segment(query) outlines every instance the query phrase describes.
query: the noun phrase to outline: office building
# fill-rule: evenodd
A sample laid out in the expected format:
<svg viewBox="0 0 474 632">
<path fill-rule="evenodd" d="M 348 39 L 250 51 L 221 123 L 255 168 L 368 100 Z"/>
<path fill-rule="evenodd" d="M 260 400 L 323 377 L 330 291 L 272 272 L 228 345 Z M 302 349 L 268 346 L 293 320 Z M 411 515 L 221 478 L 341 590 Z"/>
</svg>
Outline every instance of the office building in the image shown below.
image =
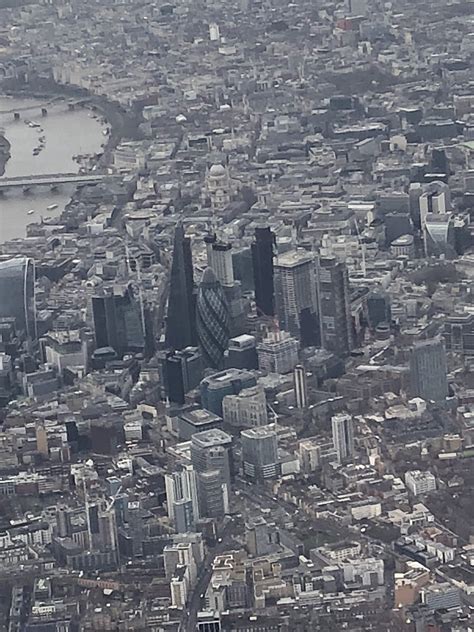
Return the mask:
<svg viewBox="0 0 474 632">
<path fill-rule="evenodd" d="M 256 345 L 256 340 L 254 336 L 245 334 L 229 339 L 228 349 L 225 353 L 225 365 L 227 368 L 248 369 L 258 369 L 258 361 Z"/>
<path fill-rule="evenodd" d="M 281 329 L 286 331 L 302 343 L 302 347 L 319 345 L 319 328 L 317 314 L 317 291 L 315 273 L 315 262 L 312 254 L 305 251 L 294 250 L 284 253 L 277 258 L 275 265 L 275 275 L 274 280 L 276 313 Z"/>
<path fill-rule="evenodd" d="M 332 435 L 334 447 L 337 455 L 337 459 L 339 463 L 343 463 L 352 460 L 355 452 L 354 443 L 354 424 L 352 416 L 345 414 L 339 414 L 332 417 L 331 423 L 332 427 Z"/>
<path fill-rule="evenodd" d="M 443 334 L 447 350 L 468 357 L 474 356 L 474 314 L 466 312 L 453 315 L 446 318 Z"/>
<path fill-rule="evenodd" d="M 286 331 L 275 331 L 268 334 L 257 346 L 258 364 L 259 368 L 270 373 L 276 373 L 283 374 L 290 373 L 298 363 L 299 359 L 299 342 Z"/>
<path fill-rule="evenodd" d="M 441 402 L 445 400 L 448 394 L 447 365 L 445 347 L 443 341 L 436 339 L 435 340 L 423 341 L 416 343 L 411 350 L 410 359 L 410 377 L 412 394 L 428 401 L 432 401 Z"/>
<path fill-rule="evenodd" d="M 204 408 L 222 417 L 222 404 L 223 400 L 226 395 L 237 394 L 243 389 L 256 385 L 256 378 L 254 374 L 249 371 L 231 368 L 214 374 L 203 379 L 200 384 L 201 403 Z"/>
<path fill-rule="evenodd" d="M 199 507 L 198 486 L 197 475 L 196 471 L 191 467 L 187 467 L 181 471 L 166 475 L 165 481 L 168 515 L 170 519 L 173 523 L 178 533 L 185 533 L 193 530 L 196 522 L 200 518 Z"/>
<path fill-rule="evenodd" d="M 275 312 L 274 291 L 274 265 L 273 261 L 275 253 L 275 236 L 269 227 L 261 227 L 255 229 L 255 241 L 251 246 L 255 293 L 255 299 L 258 316 L 274 316 Z"/>
<path fill-rule="evenodd" d="M 350 307 L 349 284 L 347 268 L 344 263 L 338 262 L 333 258 L 319 259 L 317 279 L 318 283 L 319 316 L 321 331 L 321 343 L 323 348 L 341 357 L 347 356 L 354 347 L 353 331 Z"/>
<path fill-rule="evenodd" d="M 178 350 L 195 345 L 197 341 L 196 334 L 195 301 L 191 242 L 190 238 L 185 237 L 184 228 L 180 222 L 175 230 L 173 254 L 170 279 L 170 291 L 168 303 L 166 330 L 166 343 L 168 348 Z"/>
<path fill-rule="evenodd" d="M 219 470 L 211 470 L 199 473 L 198 478 L 200 511 L 202 516 L 206 518 L 213 518 L 220 521 L 229 509 L 229 489 L 226 483 L 222 481 L 222 477 Z"/>
<path fill-rule="evenodd" d="M 425 217 L 423 232 L 424 245 L 426 257 L 444 257 L 450 259 L 457 257 L 455 246 L 455 227 L 454 216 L 448 213 L 440 215 L 432 213 L 428 213 Z"/>
<path fill-rule="evenodd" d="M 143 353 L 145 349 L 145 332 L 139 300 L 135 297 L 131 286 L 125 287 L 115 287 L 106 289 L 101 295 L 92 298 L 92 308 L 96 348 L 100 349 L 110 347 L 115 351 L 118 357 L 122 357 L 125 353 Z"/>
<path fill-rule="evenodd" d="M 437 215 L 450 214 L 451 208 L 451 196 L 449 186 L 445 183 L 441 181 L 434 181 L 422 187 L 424 189 L 419 198 L 420 218 L 420 224 L 423 231 L 428 213 Z"/>
<path fill-rule="evenodd" d="M 296 408 L 304 408 L 308 405 L 307 382 L 306 371 L 305 367 L 301 365 L 297 365 L 294 370 L 293 375 Z"/>
<path fill-rule="evenodd" d="M 198 291 L 196 306 L 197 333 L 199 344 L 205 365 L 217 369 L 222 368 L 224 359 L 224 352 L 226 351 L 229 339 L 230 319 L 228 304 L 221 286 L 212 268 L 207 268 L 204 273 Z"/>
<path fill-rule="evenodd" d="M 180 413 L 177 418 L 177 429 L 180 440 L 186 441 L 190 440 L 192 436 L 198 433 L 218 428 L 222 425 L 222 418 L 214 413 L 210 411 L 200 408 L 196 408 Z"/>
<path fill-rule="evenodd" d="M 205 611 L 198 612 L 197 617 L 197 632 L 221 632 L 221 621 L 220 617 L 219 612 L 216 612 L 207 610 Z"/>
<path fill-rule="evenodd" d="M 268 416 L 265 392 L 262 386 L 257 385 L 243 390 L 238 394 L 234 395 L 227 395 L 223 401 L 223 418 L 225 423 L 235 426 L 254 427 L 262 426 L 268 424 Z"/>
<path fill-rule="evenodd" d="M 436 490 L 436 477 L 430 472 L 423 472 L 419 470 L 405 472 L 405 483 L 409 491 L 415 496 L 426 494 Z"/>
<path fill-rule="evenodd" d="M 207 259 L 207 265 L 212 268 L 220 284 L 224 287 L 232 287 L 234 284 L 234 277 L 232 255 L 232 247 L 230 243 L 218 240 L 216 234 L 206 236 L 204 240 L 206 245 Z"/>
<path fill-rule="evenodd" d="M 220 472 L 221 482 L 226 484 L 228 489 L 230 490 L 232 475 L 232 437 L 224 431 L 216 429 L 206 431 L 194 434 L 191 439 L 191 461 L 194 469 L 199 473 L 207 472 L 216 470 Z"/>
<path fill-rule="evenodd" d="M 163 352 L 160 356 L 161 378 L 164 394 L 169 401 L 178 404 L 184 404 L 186 394 L 190 391 L 198 386 L 203 376 L 203 363 L 201 354 L 199 348 L 195 347 L 188 347 L 181 350 Z"/>
<path fill-rule="evenodd" d="M 22 257 L 0 262 L 0 318 L 14 318 L 16 331 L 27 338 L 35 340 L 37 336 L 35 301 L 35 267 L 34 262 L 31 258 Z"/>
<path fill-rule="evenodd" d="M 367 312 L 369 327 L 374 330 L 381 323 L 391 323 L 391 311 L 390 296 L 386 293 L 382 291 L 373 291 L 367 295 Z"/>
<path fill-rule="evenodd" d="M 280 473 L 280 467 L 278 455 L 278 441 L 276 431 L 270 426 L 263 426 L 256 428 L 249 429 L 241 432 L 242 453 L 242 465 L 244 475 L 257 481 L 261 481 L 278 477 Z"/>
</svg>

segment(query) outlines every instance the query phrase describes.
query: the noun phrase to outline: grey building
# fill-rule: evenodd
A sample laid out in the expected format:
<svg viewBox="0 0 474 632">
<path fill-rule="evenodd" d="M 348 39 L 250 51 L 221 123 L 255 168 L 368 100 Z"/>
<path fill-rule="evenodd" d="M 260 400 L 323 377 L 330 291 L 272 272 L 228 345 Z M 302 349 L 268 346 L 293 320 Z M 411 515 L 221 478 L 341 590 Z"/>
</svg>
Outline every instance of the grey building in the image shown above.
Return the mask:
<svg viewBox="0 0 474 632">
<path fill-rule="evenodd" d="M 445 347 L 443 341 L 439 339 L 417 342 L 411 350 L 410 359 L 410 378 L 412 394 L 420 397 L 428 401 L 444 401 L 448 394 L 447 365 Z"/>
<path fill-rule="evenodd" d="M 255 480 L 261 480 L 276 478 L 280 473 L 280 467 L 278 455 L 278 442 L 277 435 L 271 426 L 263 426 L 250 429 L 241 432 L 242 452 L 242 461 L 243 471 L 246 476 Z"/>
</svg>

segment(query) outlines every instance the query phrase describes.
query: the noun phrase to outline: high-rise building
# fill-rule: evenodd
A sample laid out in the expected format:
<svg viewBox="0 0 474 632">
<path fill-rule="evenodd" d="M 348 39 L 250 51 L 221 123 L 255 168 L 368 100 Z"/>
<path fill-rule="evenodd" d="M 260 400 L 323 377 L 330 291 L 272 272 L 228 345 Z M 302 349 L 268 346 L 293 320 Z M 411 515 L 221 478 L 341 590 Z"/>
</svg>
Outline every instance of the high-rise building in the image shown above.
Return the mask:
<svg viewBox="0 0 474 632">
<path fill-rule="evenodd" d="M 116 287 L 107 289 L 99 296 L 92 297 L 92 308 L 96 347 L 100 349 L 110 347 L 120 356 L 130 352 L 143 352 L 145 348 L 145 336 L 139 301 L 134 296 L 132 289 L 129 285 L 128 287 Z"/>
<path fill-rule="evenodd" d="M 297 365 L 294 370 L 293 374 L 294 382 L 295 400 L 297 408 L 304 408 L 308 405 L 307 384 L 306 370 L 304 366 L 300 365 Z"/>
<path fill-rule="evenodd" d="M 390 296 L 386 293 L 382 291 L 373 291 L 367 295 L 367 307 L 369 327 L 374 330 L 380 323 L 390 323 L 391 319 L 391 315 Z"/>
<path fill-rule="evenodd" d="M 443 402 L 448 395 L 447 364 L 445 347 L 443 341 L 438 339 L 416 342 L 411 351 L 410 358 L 410 374 L 411 388 L 413 395 L 420 397 L 428 401 Z"/>
<path fill-rule="evenodd" d="M 255 292 L 255 298 L 257 309 L 259 315 L 273 316 L 275 313 L 274 290 L 274 269 L 273 260 L 275 252 L 275 236 L 269 227 L 264 228 L 255 228 L 255 235 L 256 241 L 251 245 Z"/>
<path fill-rule="evenodd" d="M 332 427 L 332 436 L 335 450 L 336 450 L 338 462 L 341 463 L 351 460 L 354 454 L 354 435 L 353 418 L 348 414 L 341 413 L 333 416 L 331 421 Z"/>
<path fill-rule="evenodd" d="M 252 372 L 244 370 L 235 369 L 231 368 L 206 377 L 201 382 L 200 387 L 201 403 L 204 408 L 220 416 L 223 414 L 222 405 L 223 400 L 226 395 L 237 394 L 243 389 L 256 385 L 256 377 Z"/>
<path fill-rule="evenodd" d="M 171 271 L 166 330 L 166 343 L 169 348 L 179 350 L 196 344 L 196 329 L 194 283 L 191 244 L 191 239 L 185 236 L 183 225 L 179 223 L 176 227 L 175 231 L 173 255 Z"/>
<path fill-rule="evenodd" d="M 35 269 L 34 262 L 31 258 L 22 257 L 0 262 L 0 318 L 14 318 L 16 331 L 26 337 L 33 340 L 37 338 L 35 302 Z"/>
<path fill-rule="evenodd" d="M 230 321 L 228 305 L 222 288 L 212 268 L 207 268 L 204 272 L 198 291 L 196 306 L 197 334 L 204 361 L 206 365 L 217 369 L 223 367 L 224 353 L 228 346 Z"/>
<path fill-rule="evenodd" d="M 130 286 L 107 288 L 101 295 L 92 297 L 92 312 L 94 323 L 95 342 L 97 348 L 112 347 L 118 356 L 131 352 L 142 353 L 145 348 L 145 336 L 139 303 L 136 299 Z"/>
<path fill-rule="evenodd" d="M 234 277 L 232 255 L 232 247 L 230 243 L 218 240 L 216 235 L 212 234 L 205 237 L 207 256 L 207 265 L 213 269 L 220 284 L 224 287 L 231 287 L 234 283 Z"/>
<path fill-rule="evenodd" d="M 165 476 L 165 484 L 167 500 L 168 515 L 171 521 L 173 522 L 178 533 L 184 533 L 193 530 L 196 522 L 200 518 L 199 509 L 198 490 L 197 473 L 192 467 L 188 467 L 180 471 Z"/>
<path fill-rule="evenodd" d="M 464 356 L 474 356 L 474 314 L 466 312 L 461 312 L 447 317 L 445 322 L 443 335 L 445 340 L 447 350 L 453 352 L 462 354 Z"/>
<path fill-rule="evenodd" d="M 203 376 L 203 368 L 202 355 L 197 347 L 188 347 L 184 349 L 176 351 L 167 351 L 161 354 L 160 358 L 161 364 L 161 375 L 162 385 L 166 396 L 172 403 L 183 404 L 185 401 L 185 395 L 190 391 L 198 386 Z"/>
<path fill-rule="evenodd" d="M 275 264 L 275 296 L 276 312 L 281 329 L 287 331 L 301 342 L 303 346 L 313 346 L 319 344 L 319 330 L 317 312 L 317 290 L 315 274 L 315 262 L 312 254 L 306 251 L 293 250 L 280 255 Z"/>
<path fill-rule="evenodd" d="M 191 438 L 191 461 L 194 468 L 198 473 L 207 472 L 216 470 L 220 472 L 221 482 L 227 485 L 227 488 L 230 489 L 232 474 L 232 437 L 225 432 L 219 429 L 213 429 L 194 434 Z"/>
<path fill-rule="evenodd" d="M 425 217 L 423 229 L 423 237 L 426 257 L 438 257 L 442 256 L 446 258 L 451 259 L 456 257 L 455 238 L 455 223 L 454 216 L 449 213 L 439 214 L 428 213 Z"/>
<path fill-rule="evenodd" d="M 278 444 L 277 435 L 274 429 L 270 426 L 263 426 L 241 431 L 243 473 L 248 477 L 257 481 L 261 481 L 278 477 L 280 473 L 280 465 L 278 455 Z"/>
<path fill-rule="evenodd" d="M 299 342 L 286 331 L 271 332 L 261 341 L 257 347 L 258 363 L 259 368 L 270 373 L 275 373 L 284 374 L 293 371 L 299 360 Z"/>
<path fill-rule="evenodd" d="M 194 434 L 191 440 L 191 460 L 194 468 L 198 473 L 199 503 L 201 516 L 211 518 L 221 518 L 228 510 L 228 499 L 231 483 L 232 461 L 231 450 L 233 437 L 222 431 L 216 429 Z"/>
<path fill-rule="evenodd" d="M 353 348 L 354 344 L 350 304 L 348 273 L 345 264 L 340 262 L 333 258 L 319 259 L 317 278 L 318 282 L 319 316 L 321 331 L 321 342 L 323 348 L 339 356 L 347 356 Z"/>
<path fill-rule="evenodd" d="M 266 425 L 268 424 L 268 418 L 265 392 L 262 386 L 259 385 L 243 390 L 238 394 L 225 396 L 223 402 L 223 416 L 224 422 L 234 426 L 255 427 Z"/>
</svg>

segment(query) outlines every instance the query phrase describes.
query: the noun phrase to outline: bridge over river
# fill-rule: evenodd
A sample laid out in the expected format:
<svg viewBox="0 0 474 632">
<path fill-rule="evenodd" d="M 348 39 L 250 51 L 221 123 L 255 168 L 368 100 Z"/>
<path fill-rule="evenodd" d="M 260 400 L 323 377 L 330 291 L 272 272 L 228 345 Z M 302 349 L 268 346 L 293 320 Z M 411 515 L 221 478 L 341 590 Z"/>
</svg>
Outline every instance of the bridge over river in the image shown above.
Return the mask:
<svg viewBox="0 0 474 632">
<path fill-rule="evenodd" d="M 65 184 L 73 184 L 77 185 L 86 184 L 96 184 L 102 182 L 106 176 L 102 174 L 87 174 L 67 173 L 65 174 L 51 174 L 0 178 L 0 191 L 4 191 L 11 188 L 20 187 L 26 189 L 36 186 L 57 186 Z"/>
</svg>

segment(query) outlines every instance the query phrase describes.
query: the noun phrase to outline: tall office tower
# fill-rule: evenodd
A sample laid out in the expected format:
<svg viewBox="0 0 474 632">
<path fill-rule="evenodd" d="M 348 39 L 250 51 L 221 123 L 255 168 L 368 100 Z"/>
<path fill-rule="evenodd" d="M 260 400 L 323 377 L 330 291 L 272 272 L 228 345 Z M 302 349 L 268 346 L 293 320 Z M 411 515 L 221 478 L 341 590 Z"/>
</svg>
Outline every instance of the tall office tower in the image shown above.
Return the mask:
<svg viewBox="0 0 474 632">
<path fill-rule="evenodd" d="M 367 299 L 368 322 L 371 329 L 375 329 L 380 323 L 391 323 L 391 313 L 390 296 L 382 290 L 379 291 L 373 291 L 368 294 Z"/>
<path fill-rule="evenodd" d="M 269 373 L 275 373 L 284 374 L 293 371 L 299 360 L 299 342 L 287 332 L 283 331 L 276 331 L 268 334 L 257 347 L 258 363 L 259 368 Z"/>
<path fill-rule="evenodd" d="M 173 255 L 170 280 L 170 291 L 168 303 L 166 330 L 166 344 L 170 348 L 179 350 L 196 344 L 196 330 L 194 285 L 191 243 L 191 239 L 185 236 L 183 225 L 179 223 L 176 227 L 175 231 Z"/>
<path fill-rule="evenodd" d="M 196 433 L 191 438 L 191 461 L 194 469 L 199 473 L 207 472 L 216 470 L 220 472 L 221 480 L 227 487 L 229 491 L 230 489 L 232 474 L 232 437 L 224 431 L 217 429 L 213 429 Z"/>
<path fill-rule="evenodd" d="M 280 474 L 280 467 L 278 455 L 278 444 L 277 435 L 271 426 L 264 426 L 241 431 L 243 474 L 250 478 L 259 481 L 275 478 Z"/>
<path fill-rule="evenodd" d="M 312 254 L 305 251 L 290 251 L 278 257 L 275 264 L 275 297 L 276 311 L 281 329 L 287 331 L 301 342 L 302 346 L 316 346 L 319 342 L 319 330 L 317 312 L 317 290 L 315 274 L 315 263 Z"/>
<path fill-rule="evenodd" d="M 440 339 L 431 340 L 415 343 L 411 351 L 410 360 L 410 374 L 411 388 L 413 395 L 420 397 L 428 401 L 443 402 L 448 395 L 447 364 L 444 342 Z"/>
<path fill-rule="evenodd" d="M 275 253 L 275 245 L 276 241 L 275 236 L 269 227 L 264 228 L 255 228 L 255 235 L 256 240 L 251 247 L 255 290 L 255 298 L 257 309 L 259 315 L 274 316 L 275 312 L 274 291 L 274 266 L 273 261 Z"/>
<path fill-rule="evenodd" d="M 0 262 L 0 318 L 14 318 L 16 331 L 28 338 L 33 340 L 37 338 L 35 300 L 35 268 L 33 259 L 22 257 Z"/>
<path fill-rule="evenodd" d="M 238 394 L 225 396 L 223 402 L 223 418 L 225 423 L 235 426 L 252 427 L 262 426 L 268 424 L 268 418 L 266 398 L 263 386 L 259 385 L 243 390 Z"/>
<path fill-rule="evenodd" d="M 321 342 L 323 348 L 339 356 L 347 356 L 353 348 L 354 344 L 350 304 L 348 273 L 344 263 L 339 262 L 334 258 L 326 258 L 319 261 L 317 278 L 318 284 L 319 315 L 321 331 Z"/>
<path fill-rule="evenodd" d="M 212 268 L 206 268 L 198 292 L 196 305 L 197 334 L 204 361 L 206 365 L 217 369 L 223 367 L 224 352 L 226 351 L 229 339 L 229 314 L 228 305 L 222 288 Z"/>
<path fill-rule="evenodd" d="M 457 255 L 455 247 L 455 220 L 453 215 L 449 214 L 440 214 L 428 213 L 425 217 L 423 228 L 423 237 L 426 257 L 438 257 L 442 256 L 449 259 L 455 258 Z"/>
<path fill-rule="evenodd" d="M 420 216 L 420 225 L 423 230 L 428 214 L 432 213 L 442 215 L 446 213 L 450 213 L 452 207 L 450 190 L 448 185 L 441 181 L 433 181 L 423 187 L 424 191 L 419 198 Z"/>
<path fill-rule="evenodd" d="M 230 287 L 234 285 L 234 277 L 232 255 L 232 247 L 230 243 L 217 240 L 216 234 L 206 236 L 204 240 L 206 244 L 207 259 L 207 263 L 214 271 L 218 280 L 223 287 Z"/>
<path fill-rule="evenodd" d="M 227 368 L 248 369 L 258 369 L 258 360 L 256 346 L 256 340 L 254 336 L 245 334 L 229 339 L 228 349 L 225 354 L 225 364 Z"/>
<path fill-rule="evenodd" d="M 199 509 L 198 491 L 197 472 L 191 467 L 187 467 L 181 471 L 165 476 L 165 483 L 168 513 L 169 518 L 173 522 L 178 533 L 183 533 L 194 530 L 196 521 L 200 518 Z"/>
<path fill-rule="evenodd" d="M 304 366 L 300 365 L 297 365 L 294 370 L 293 374 L 294 382 L 295 399 L 297 408 L 304 408 L 308 405 L 307 384 L 306 370 Z"/>
<path fill-rule="evenodd" d="M 169 351 L 163 352 L 160 356 L 161 376 L 161 380 L 166 396 L 171 402 L 179 404 L 184 404 L 186 394 L 190 391 L 198 386 L 203 376 L 203 368 L 202 355 L 197 347 L 190 347 L 177 351 Z"/>
<path fill-rule="evenodd" d="M 139 302 L 134 296 L 132 290 L 130 286 L 119 288 L 115 287 L 105 291 L 101 296 L 92 297 L 92 307 L 96 348 L 112 347 L 119 356 L 129 352 L 143 352 L 145 348 L 145 336 Z"/>
<path fill-rule="evenodd" d="M 242 296 L 241 282 L 235 280 L 233 266 L 232 247 L 230 243 L 218 240 L 215 234 L 205 236 L 208 266 L 212 268 L 217 278 L 223 289 L 227 303 L 230 317 L 229 327 L 232 335 L 237 335 L 245 330 L 245 324 L 248 302 Z"/>
<path fill-rule="evenodd" d="M 224 515 L 228 512 L 228 498 L 229 490 L 226 484 L 222 480 L 221 474 L 219 470 L 209 470 L 198 474 L 199 499 L 201 515 L 207 518 L 213 518 L 221 520 Z"/>
<path fill-rule="evenodd" d="M 336 450 L 338 462 L 341 463 L 348 461 L 353 457 L 355 449 L 354 448 L 354 435 L 353 420 L 351 416 L 347 414 L 338 414 L 333 416 L 331 421 L 332 427 L 332 434 L 334 449 Z"/>
</svg>

